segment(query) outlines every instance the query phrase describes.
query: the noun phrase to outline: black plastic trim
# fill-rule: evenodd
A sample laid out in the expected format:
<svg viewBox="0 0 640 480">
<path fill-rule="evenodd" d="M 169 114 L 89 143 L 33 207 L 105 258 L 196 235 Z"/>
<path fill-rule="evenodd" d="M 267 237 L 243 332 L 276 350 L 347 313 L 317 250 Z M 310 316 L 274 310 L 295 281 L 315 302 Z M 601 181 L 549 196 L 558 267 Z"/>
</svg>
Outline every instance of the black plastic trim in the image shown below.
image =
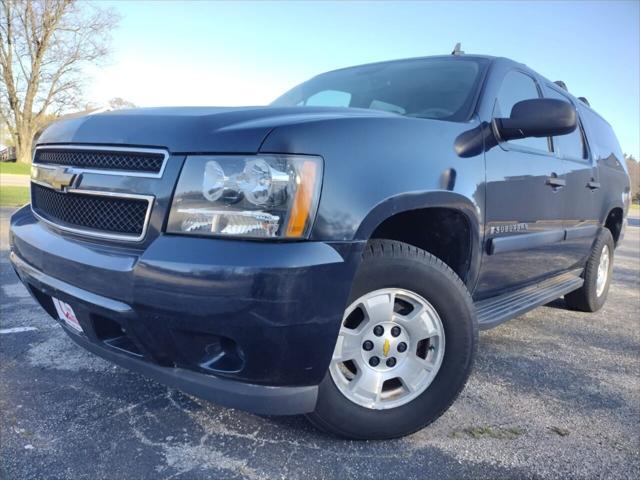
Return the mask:
<svg viewBox="0 0 640 480">
<path fill-rule="evenodd" d="M 274 415 L 293 415 L 311 413 L 315 408 L 319 386 L 286 387 L 265 386 L 238 382 L 224 379 L 179 368 L 165 367 L 134 358 L 128 355 L 105 349 L 72 332 L 65 329 L 69 336 L 78 344 L 91 352 L 120 366 L 142 374 L 163 384 L 212 402 L 218 405 L 239 409 L 259 414 Z"/>
<path fill-rule="evenodd" d="M 475 303 L 476 311 L 479 327 L 482 330 L 490 329 L 564 295 L 581 287 L 584 281 L 581 275 L 583 269 L 577 269 L 572 271 L 563 273 L 551 278 L 496 297 L 492 297 Z"/>
</svg>

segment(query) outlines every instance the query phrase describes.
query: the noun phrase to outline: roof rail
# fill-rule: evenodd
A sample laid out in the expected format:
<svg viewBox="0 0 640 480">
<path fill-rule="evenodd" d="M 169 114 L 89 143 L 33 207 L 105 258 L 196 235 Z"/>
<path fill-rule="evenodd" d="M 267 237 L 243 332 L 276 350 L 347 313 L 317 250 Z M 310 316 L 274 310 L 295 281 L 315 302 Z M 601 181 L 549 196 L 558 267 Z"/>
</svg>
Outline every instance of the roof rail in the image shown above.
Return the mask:
<svg viewBox="0 0 640 480">
<path fill-rule="evenodd" d="M 458 56 L 463 55 L 465 52 L 461 50 L 461 44 L 459 41 L 455 46 L 452 52 L 451 51 L 451 55 Z"/>
<path fill-rule="evenodd" d="M 564 81 L 558 80 L 554 81 L 555 82 L 553 83 L 557 85 L 561 88 L 568 92 L 568 89 Z"/>
<path fill-rule="evenodd" d="M 579 99 L 577 100 L 581 100 L 580 101 L 588 106 L 590 106 L 590 104 L 586 97 L 582 96 L 577 98 Z"/>
</svg>

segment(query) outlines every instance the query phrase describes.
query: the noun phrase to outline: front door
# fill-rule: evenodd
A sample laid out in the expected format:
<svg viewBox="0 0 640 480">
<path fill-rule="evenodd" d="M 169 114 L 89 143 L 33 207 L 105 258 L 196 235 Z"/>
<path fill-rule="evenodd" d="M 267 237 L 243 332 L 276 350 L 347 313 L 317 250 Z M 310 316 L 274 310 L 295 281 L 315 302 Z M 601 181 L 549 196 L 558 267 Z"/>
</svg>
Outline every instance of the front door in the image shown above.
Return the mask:
<svg viewBox="0 0 640 480">
<path fill-rule="evenodd" d="M 502 143 L 486 152 L 485 252 L 475 294 L 476 298 L 491 296 L 532 282 L 567 268 L 566 261 L 562 259 L 562 252 L 564 236 L 564 211 L 566 200 L 566 168 L 564 162 L 552 154 L 550 140 L 546 138 L 527 138 Z M 508 117 L 514 104 L 522 100 L 541 97 L 541 89 L 533 77 L 519 70 L 512 70 L 506 73 L 499 89 L 494 108 L 494 117 Z"/>
</svg>

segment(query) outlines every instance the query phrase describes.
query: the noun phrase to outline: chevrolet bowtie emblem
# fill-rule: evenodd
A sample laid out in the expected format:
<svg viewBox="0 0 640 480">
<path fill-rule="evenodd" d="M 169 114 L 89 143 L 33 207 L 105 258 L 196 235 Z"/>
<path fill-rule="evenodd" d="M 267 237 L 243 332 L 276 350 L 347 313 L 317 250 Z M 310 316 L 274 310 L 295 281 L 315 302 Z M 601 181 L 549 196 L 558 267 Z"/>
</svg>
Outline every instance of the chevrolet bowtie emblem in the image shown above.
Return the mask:
<svg viewBox="0 0 640 480">
<path fill-rule="evenodd" d="M 390 343 L 389 339 L 385 339 L 383 346 L 383 355 L 386 357 L 388 357 L 389 352 L 390 348 Z"/>
<path fill-rule="evenodd" d="M 37 183 L 45 184 L 57 190 L 63 190 L 72 185 L 75 179 L 76 175 L 71 169 L 61 166 L 32 165 L 31 170 L 31 179 Z"/>
</svg>

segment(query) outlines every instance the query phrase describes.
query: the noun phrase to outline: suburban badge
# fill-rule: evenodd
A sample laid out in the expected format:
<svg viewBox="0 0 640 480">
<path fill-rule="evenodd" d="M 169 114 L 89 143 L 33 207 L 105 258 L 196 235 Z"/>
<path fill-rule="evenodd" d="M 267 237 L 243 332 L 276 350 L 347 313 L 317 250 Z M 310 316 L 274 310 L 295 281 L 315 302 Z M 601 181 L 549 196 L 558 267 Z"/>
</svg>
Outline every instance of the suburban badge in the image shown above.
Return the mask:
<svg viewBox="0 0 640 480">
<path fill-rule="evenodd" d="M 490 226 L 490 235 L 502 234 L 509 233 L 524 232 L 528 231 L 528 223 L 515 223 L 513 224 L 506 224 L 494 226 Z"/>
</svg>

